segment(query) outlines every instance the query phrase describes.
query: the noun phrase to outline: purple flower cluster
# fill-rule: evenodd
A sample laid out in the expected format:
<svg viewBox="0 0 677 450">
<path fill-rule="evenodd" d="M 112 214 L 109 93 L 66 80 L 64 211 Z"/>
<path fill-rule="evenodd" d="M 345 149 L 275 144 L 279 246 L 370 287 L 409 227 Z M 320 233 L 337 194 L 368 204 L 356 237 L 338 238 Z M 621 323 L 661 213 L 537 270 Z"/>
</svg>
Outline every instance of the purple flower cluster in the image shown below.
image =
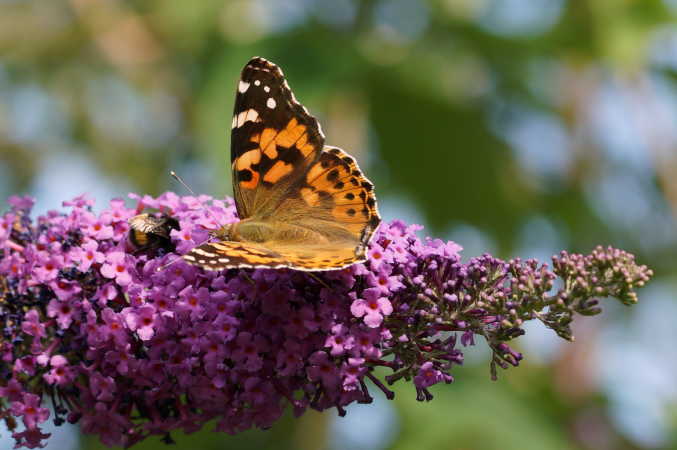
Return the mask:
<svg viewBox="0 0 677 450">
<path fill-rule="evenodd" d="M 137 207 L 129 209 L 122 200 L 114 200 L 98 215 L 91 212 L 92 201 L 82 196 L 63 204 L 67 212 L 51 212 L 34 220 L 30 217 L 31 199 L 12 197 L 10 211 L 0 217 L 0 414 L 12 432 L 18 446 L 39 447 L 48 436 L 39 427 L 51 416 L 55 423 L 79 422 L 84 432 L 96 434 L 107 445 L 131 445 L 151 435 L 168 435 L 172 430 L 195 431 L 213 419 L 218 431 L 236 433 L 254 427 L 269 428 L 289 406 L 298 415 L 308 409 L 336 408 L 341 415 L 348 403 L 372 401 L 367 380 L 392 399 L 393 393 L 372 372 L 378 365 L 391 371 L 384 381 L 412 380 L 419 400 L 431 400 L 430 386 L 453 381 L 450 369 L 464 361 L 461 348 L 483 338 L 493 350 L 492 368 L 518 365 L 522 357 L 505 343 L 523 333 L 522 322 L 536 318 L 565 338 L 571 338 L 569 326 L 574 313 L 594 314 L 600 311 L 595 297 L 616 296 L 626 303 L 636 302 L 635 288 L 645 284 L 652 272 L 622 250 L 597 248 L 590 256 L 562 254 L 554 258 L 554 270 L 534 261 L 502 261 L 487 255 L 462 264 L 456 243 L 416 237 L 421 227 L 397 221 L 381 226 L 370 246 L 368 262 L 338 271 L 311 274 L 289 270 L 231 270 L 211 273 L 185 263 L 176 257 L 208 238 L 210 229 L 237 220 L 233 204 L 206 197 L 181 197 L 168 192 L 158 198 L 130 195 Z M 162 248 L 140 249 L 130 245 L 128 219 L 149 208 L 178 219 L 180 228 L 170 231 L 176 253 Z M 563 279 L 561 290 L 552 288 L 557 276 Z M 43 406 L 49 398 L 53 408 Z"/>
</svg>

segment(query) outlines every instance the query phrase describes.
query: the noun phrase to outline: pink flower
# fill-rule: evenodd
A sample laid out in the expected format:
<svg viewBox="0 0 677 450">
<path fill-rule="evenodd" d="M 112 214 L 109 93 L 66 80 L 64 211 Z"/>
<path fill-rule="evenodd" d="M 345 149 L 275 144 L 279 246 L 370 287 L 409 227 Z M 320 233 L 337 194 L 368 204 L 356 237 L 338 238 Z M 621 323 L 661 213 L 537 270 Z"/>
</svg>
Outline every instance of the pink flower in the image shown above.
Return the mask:
<svg viewBox="0 0 677 450">
<path fill-rule="evenodd" d="M 223 361 L 226 355 L 226 348 L 223 343 L 211 338 L 207 337 L 201 339 L 201 348 L 204 353 L 203 360 L 207 371 L 212 374 L 216 373 L 218 367 Z"/>
<path fill-rule="evenodd" d="M 371 268 L 375 270 L 379 268 L 384 261 L 384 251 L 380 245 L 376 244 L 371 246 L 371 247 L 368 251 L 369 263 Z"/>
<path fill-rule="evenodd" d="M 428 361 L 421 365 L 417 375 L 414 378 L 414 382 L 417 388 L 426 388 L 442 381 L 446 382 L 450 382 L 452 379 L 450 375 L 446 375 L 439 370 L 435 369 L 433 363 Z"/>
<path fill-rule="evenodd" d="M 317 351 L 310 356 L 309 361 L 311 365 L 308 367 L 307 372 L 308 378 L 312 381 L 320 381 L 327 389 L 334 390 L 338 386 L 340 379 L 339 372 L 335 364 L 329 359 L 329 355 L 323 351 Z"/>
<path fill-rule="evenodd" d="M 48 317 L 56 317 L 57 323 L 61 329 L 65 329 L 69 327 L 73 320 L 73 316 L 74 310 L 68 301 L 61 301 L 56 299 L 52 299 L 49 303 L 47 307 L 47 313 Z"/>
<path fill-rule="evenodd" d="M 202 233 L 197 229 L 193 227 L 192 223 L 187 223 L 179 220 L 180 230 L 171 230 L 170 235 L 172 239 L 176 239 L 178 242 L 176 247 L 177 253 L 184 253 L 195 247 L 198 243 L 203 242 L 208 235 L 208 232 L 204 229 Z"/>
<path fill-rule="evenodd" d="M 106 257 L 106 261 L 102 266 L 100 270 L 103 276 L 110 279 L 114 279 L 121 286 L 126 286 L 130 284 L 132 280 L 131 276 L 128 271 L 126 262 L 127 256 L 124 252 L 118 251 L 110 252 Z"/>
<path fill-rule="evenodd" d="M 25 316 L 24 322 L 20 325 L 23 332 L 36 338 L 41 338 L 46 336 L 45 331 L 45 326 L 40 322 L 39 318 L 39 314 L 37 310 L 31 309 Z"/>
<path fill-rule="evenodd" d="M 297 372 L 300 368 L 304 366 L 304 354 L 302 351 L 302 345 L 297 341 L 293 339 L 288 339 L 285 343 L 282 351 L 277 354 L 276 363 L 276 367 L 279 371 L 280 375 L 287 376 Z"/>
<path fill-rule="evenodd" d="M 354 316 L 359 318 L 364 317 L 365 324 L 371 328 L 375 328 L 381 325 L 383 321 L 383 317 L 391 314 L 393 310 L 391 303 L 386 297 L 380 297 L 380 288 L 368 288 L 363 293 L 363 299 L 358 299 L 353 302 L 351 306 L 351 311 Z"/>
<path fill-rule="evenodd" d="M 82 290 L 77 282 L 61 279 L 55 279 L 48 283 L 49 287 L 53 290 L 59 300 L 67 301 L 72 299 L 78 295 Z"/>
<path fill-rule="evenodd" d="M 95 203 L 94 199 L 89 198 L 88 194 L 84 193 L 76 197 L 71 200 L 63 201 L 62 204 L 65 207 L 73 207 L 81 209 L 91 208 Z"/>
<path fill-rule="evenodd" d="M 99 245 L 97 241 L 92 239 L 87 241 L 79 247 L 73 250 L 73 256 L 76 261 L 79 261 L 78 269 L 82 272 L 87 272 L 93 263 L 102 264 L 105 260 L 105 254 L 97 250 Z"/>
<path fill-rule="evenodd" d="M 41 442 L 50 437 L 52 433 L 44 433 L 38 428 L 29 428 L 21 432 L 16 432 L 12 433 L 12 437 L 14 438 L 16 442 L 14 448 L 25 447 L 31 449 L 38 448 L 42 448 L 46 446 Z"/>
<path fill-rule="evenodd" d="M 352 348 L 354 343 L 354 336 L 348 334 L 346 325 L 341 324 L 332 326 L 331 333 L 325 341 L 324 346 L 331 348 L 330 353 L 333 356 L 338 356 L 343 354 Z"/>
<path fill-rule="evenodd" d="M 236 339 L 236 345 L 232 355 L 233 360 L 241 364 L 249 371 L 255 371 L 261 368 L 262 364 L 262 359 L 259 353 L 267 350 L 268 346 L 264 338 L 260 335 L 252 335 L 252 333 L 246 332 L 241 332 Z"/>
<path fill-rule="evenodd" d="M 33 429 L 37 427 L 38 424 L 44 422 L 49 417 L 50 413 L 48 409 L 40 407 L 41 402 L 39 396 L 29 393 L 24 393 L 21 401 L 16 401 L 12 402 L 11 407 L 12 414 L 15 416 L 22 416 L 24 425 L 29 429 Z"/>
<path fill-rule="evenodd" d="M 15 219 L 13 214 L 5 214 L 0 221 L 0 246 L 4 246 L 5 242 L 9 239 L 11 230 Z"/>
<path fill-rule="evenodd" d="M 155 309 L 153 306 L 148 304 L 135 309 L 130 308 L 126 308 L 122 311 L 127 325 L 131 330 L 136 332 L 140 339 L 146 341 L 151 339 L 155 333 L 154 328 L 156 316 Z"/>
<path fill-rule="evenodd" d="M 87 226 L 84 231 L 85 231 L 86 235 L 90 237 L 95 240 L 99 241 L 112 238 L 114 235 L 114 231 L 112 226 L 104 224 L 103 220 L 96 220 Z"/>
<path fill-rule="evenodd" d="M 341 376 L 343 380 L 342 386 L 346 390 L 351 391 L 359 389 L 359 385 L 360 381 L 367 370 L 364 364 L 366 359 L 362 358 L 348 358 L 348 361 L 343 363 L 341 367 Z"/>
<path fill-rule="evenodd" d="M 202 317 L 204 314 L 205 306 L 210 302 L 210 291 L 205 287 L 195 289 L 191 286 L 188 286 L 179 292 L 179 299 L 177 306 L 180 306 L 180 311 L 188 313 L 194 319 Z"/>
<path fill-rule="evenodd" d="M 366 276 L 366 281 L 370 286 L 378 288 L 381 293 L 385 296 L 395 292 L 404 287 L 404 285 L 401 281 L 402 275 L 391 275 L 392 269 L 389 264 L 381 264 L 376 272 L 369 272 Z"/>
<path fill-rule="evenodd" d="M 104 308 L 101 314 L 104 324 L 100 327 L 100 331 L 106 336 L 112 337 L 118 345 L 126 345 L 128 340 L 127 329 L 125 325 L 125 320 L 120 313 L 117 313 L 110 308 Z"/>
<path fill-rule="evenodd" d="M 89 384 L 91 392 L 96 400 L 101 401 L 109 401 L 113 400 L 116 389 L 116 384 L 112 377 L 104 376 L 96 371 L 90 371 Z"/>
<path fill-rule="evenodd" d="M 274 398 L 274 389 L 272 385 L 269 381 L 264 381 L 256 377 L 251 377 L 246 380 L 244 385 L 245 391 L 245 397 L 252 405 L 262 405 Z"/>
<path fill-rule="evenodd" d="M 122 375 L 125 375 L 129 373 L 130 369 L 136 361 L 134 357 L 131 353 L 131 344 L 127 343 L 122 349 L 111 350 L 106 353 L 105 358 L 106 362 L 115 366 L 116 370 Z"/>
<path fill-rule="evenodd" d="M 376 359 L 381 357 L 381 351 L 378 347 L 381 337 L 378 329 L 369 329 L 365 330 L 355 326 L 351 328 L 351 333 L 355 338 L 353 347 L 350 353 L 358 357 L 365 356 L 363 357 L 372 358 Z"/>
<path fill-rule="evenodd" d="M 36 368 L 36 357 L 31 355 L 17 359 L 14 363 L 14 370 L 17 372 L 22 372 L 32 376 L 35 374 Z"/>
<path fill-rule="evenodd" d="M 50 384 L 54 384 L 62 386 L 68 384 L 73 380 L 75 375 L 72 369 L 68 367 L 68 361 L 63 355 L 55 355 L 50 358 L 50 366 L 53 368 L 46 374 L 42 377 Z"/>
<path fill-rule="evenodd" d="M 127 208 L 126 208 L 124 200 L 119 198 L 114 198 L 109 202 L 110 208 L 101 213 L 100 219 L 104 223 L 108 223 L 125 222 L 134 214 Z"/>
<path fill-rule="evenodd" d="M 42 283 L 47 282 L 53 280 L 57 277 L 59 270 L 63 265 L 64 261 L 63 257 L 56 255 L 52 255 L 45 260 L 41 265 L 37 267 L 33 270 L 35 281 Z"/>
<path fill-rule="evenodd" d="M 32 208 L 35 203 L 35 199 L 27 195 L 25 196 L 11 195 L 7 201 L 13 208 L 24 211 L 28 211 Z"/>
<path fill-rule="evenodd" d="M 237 331 L 237 327 L 240 322 L 238 319 L 230 315 L 223 314 L 219 314 L 212 323 L 212 327 L 210 333 L 210 335 L 214 336 L 223 342 L 227 342 L 235 338 Z"/>
<path fill-rule="evenodd" d="M 103 444 L 110 447 L 119 445 L 124 442 L 125 432 L 133 427 L 131 422 L 122 415 L 109 407 L 105 402 L 96 402 L 93 410 L 82 418 L 81 425 L 83 432 L 98 434 Z"/>
<path fill-rule="evenodd" d="M 309 307 L 303 307 L 297 311 L 292 313 L 287 325 L 284 330 L 289 334 L 296 337 L 302 339 L 318 329 L 319 325 L 315 317 L 315 313 L 313 309 Z"/>
<path fill-rule="evenodd" d="M 0 397 L 8 400 L 11 402 L 18 401 L 22 398 L 23 387 L 16 379 L 12 378 L 5 387 L 0 387 Z"/>
</svg>

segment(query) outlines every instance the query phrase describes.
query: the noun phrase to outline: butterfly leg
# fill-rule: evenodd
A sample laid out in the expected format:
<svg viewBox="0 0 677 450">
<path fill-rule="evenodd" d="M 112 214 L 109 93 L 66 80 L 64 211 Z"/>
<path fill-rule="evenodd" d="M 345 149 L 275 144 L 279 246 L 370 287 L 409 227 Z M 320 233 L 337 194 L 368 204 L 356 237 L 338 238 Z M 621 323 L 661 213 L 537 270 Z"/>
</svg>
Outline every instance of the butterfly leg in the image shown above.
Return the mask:
<svg viewBox="0 0 677 450">
<path fill-rule="evenodd" d="M 312 272 L 306 272 L 307 275 L 314 279 L 323 286 L 328 289 L 330 289 L 330 288 L 320 277 L 316 275 Z"/>
</svg>

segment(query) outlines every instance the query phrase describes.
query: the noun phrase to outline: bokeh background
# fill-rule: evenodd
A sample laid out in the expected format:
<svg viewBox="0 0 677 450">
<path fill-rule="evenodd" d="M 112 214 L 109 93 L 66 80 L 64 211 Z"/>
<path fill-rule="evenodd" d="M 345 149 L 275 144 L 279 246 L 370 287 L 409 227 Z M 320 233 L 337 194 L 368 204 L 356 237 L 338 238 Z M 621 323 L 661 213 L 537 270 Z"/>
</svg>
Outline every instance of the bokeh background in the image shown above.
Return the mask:
<svg viewBox="0 0 677 450">
<path fill-rule="evenodd" d="M 199 0 L 0 0 L 0 198 L 24 192 L 37 197 L 36 213 L 59 207 L 62 200 L 89 191 L 100 204 L 134 191 L 156 195 L 168 189 L 183 193 L 167 174 L 173 168 L 197 191 L 222 196 L 231 194 L 227 165 L 232 105 L 239 71 L 251 56 L 261 55 L 281 65 L 298 97 L 320 120 L 330 143 L 354 153 L 376 186 L 383 217 L 425 224 L 426 234 L 459 241 L 468 257 L 488 251 L 501 257 L 547 257 L 561 249 L 586 252 L 597 244 L 611 244 L 631 251 L 656 270 L 656 280 L 640 292 L 640 305 L 626 309 L 609 300 L 604 315 L 577 322 L 575 343 L 562 342 L 535 324 L 518 343 L 527 360 L 518 368 L 501 373 L 497 383 L 489 380 L 487 351 L 471 348 L 452 385 L 434 387 L 435 401 L 417 404 L 412 386 L 398 385 L 396 401 L 349 407 L 347 418 L 311 413 L 299 420 L 285 418 L 271 430 L 247 432 L 234 437 L 208 432 L 175 437 L 182 449 L 634 449 L 677 448 L 677 226 L 677 0 Z M 100 449 L 96 441 L 79 436 L 76 427 L 60 427 L 54 433 L 49 449 Z M 156 437 L 137 447 L 144 450 L 166 448 Z M 3 431 L 0 449 L 12 444 Z"/>
</svg>

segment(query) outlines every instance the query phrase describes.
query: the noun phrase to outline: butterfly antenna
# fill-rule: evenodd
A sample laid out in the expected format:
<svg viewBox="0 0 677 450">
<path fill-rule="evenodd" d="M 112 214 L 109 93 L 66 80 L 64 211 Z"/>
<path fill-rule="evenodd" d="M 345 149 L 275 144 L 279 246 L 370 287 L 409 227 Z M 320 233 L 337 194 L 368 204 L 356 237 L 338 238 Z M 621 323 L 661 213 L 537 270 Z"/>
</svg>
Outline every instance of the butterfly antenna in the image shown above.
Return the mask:
<svg viewBox="0 0 677 450">
<path fill-rule="evenodd" d="M 177 181 L 195 197 L 197 197 L 197 195 L 190 187 L 175 171 L 171 170 L 170 175 Z M 217 227 L 221 226 L 219 221 L 212 213 L 207 207 L 205 210 L 209 216 L 214 222 Z"/>
<path fill-rule="evenodd" d="M 176 180 L 194 196 L 198 196 L 195 193 L 183 180 L 175 171 L 171 170 L 170 175 Z"/>
</svg>

